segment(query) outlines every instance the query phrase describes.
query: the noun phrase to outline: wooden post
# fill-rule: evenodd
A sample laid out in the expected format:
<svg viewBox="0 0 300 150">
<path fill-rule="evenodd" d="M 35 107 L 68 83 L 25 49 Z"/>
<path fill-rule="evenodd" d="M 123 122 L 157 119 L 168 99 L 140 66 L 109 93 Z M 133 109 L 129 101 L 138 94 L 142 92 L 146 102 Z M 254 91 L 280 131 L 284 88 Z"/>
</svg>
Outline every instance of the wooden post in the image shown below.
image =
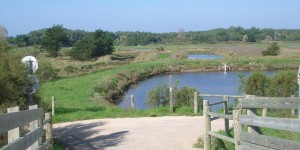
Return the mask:
<svg viewBox="0 0 300 150">
<path fill-rule="evenodd" d="M 267 115 L 267 108 L 263 108 L 262 111 L 262 117 L 266 117 Z"/>
<path fill-rule="evenodd" d="M 291 109 L 291 114 L 292 116 L 296 115 L 296 113 L 295 109 Z M 294 97 L 294 95 L 291 95 L 291 97 Z"/>
<path fill-rule="evenodd" d="M 46 141 L 50 140 L 49 150 L 50 149 L 54 148 L 53 147 L 53 143 L 52 139 L 53 141 L 53 136 L 52 131 L 53 133 L 52 129 L 53 131 L 52 124 L 52 117 L 51 113 L 45 113 L 45 119 L 49 119 L 50 117 L 50 122 L 48 124 L 47 123 L 45 128 L 46 132 Z"/>
<path fill-rule="evenodd" d="M 173 103 L 172 90 L 172 86 L 170 89 L 170 112 L 173 112 Z"/>
<path fill-rule="evenodd" d="M 134 96 L 132 94 L 130 98 L 131 102 L 131 109 L 134 110 L 135 109 Z"/>
<path fill-rule="evenodd" d="M 250 126 L 249 124 L 248 128 L 248 132 L 254 134 L 262 134 L 262 133 L 259 127 L 255 126 Z M 252 116 L 256 116 L 256 109 L 254 108 L 250 108 L 252 109 L 247 109 L 247 115 Z"/>
<path fill-rule="evenodd" d="M 194 114 L 197 114 L 198 112 L 198 96 L 197 92 L 194 92 Z"/>
<path fill-rule="evenodd" d="M 169 75 L 169 88 L 173 87 L 172 86 L 172 75 Z"/>
<path fill-rule="evenodd" d="M 234 130 L 234 138 L 235 150 L 240 150 L 240 141 L 241 125 L 239 119 L 239 118 L 241 111 L 239 110 L 233 110 L 233 114 Z"/>
<path fill-rule="evenodd" d="M 210 108 L 208 100 L 203 100 L 203 110 L 204 124 L 204 128 L 203 132 L 204 131 L 203 135 L 204 145 L 204 150 L 210 150 L 211 148 L 211 136 L 206 133 L 209 131 L 211 131 L 211 119 L 209 115 L 207 114 L 210 112 Z"/>
<path fill-rule="evenodd" d="M 228 100 L 229 100 L 228 96 L 224 96 L 223 98 L 224 102 L 223 106 L 224 104 L 224 114 L 227 115 L 228 115 Z M 224 119 L 225 123 L 224 121 L 225 125 L 225 131 L 228 132 L 229 132 L 229 120 L 228 119 Z"/>
<path fill-rule="evenodd" d="M 56 97 L 52 96 L 52 116 L 56 115 L 55 114 L 55 98 Z"/>
<path fill-rule="evenodd" d="M 8 132 L 8 144 L 14 141 L 20 137 L 20 132 L 19 127 L 16 128 L 9 131 Z M 14 107 L 8 108 L 7 109 L 7 113 L 18 112 L 19 110 L 19 106 Z"/>
<path fill-rule="evenodd" d="M 38 128 L 38 120 L 37 120 L 30 122 L 29 125 L 30 132 L 31 132 L 36 129 Z M 39 140 L 37 141 L 30 146 L 27 150 L 33 150 L 37 149 L 37 148 L 39 144 Z M 37 109 L 37 105 L 31 105 L 30 107 L 29 105 L 29 110 L 36 109 Z"/>
</svg>

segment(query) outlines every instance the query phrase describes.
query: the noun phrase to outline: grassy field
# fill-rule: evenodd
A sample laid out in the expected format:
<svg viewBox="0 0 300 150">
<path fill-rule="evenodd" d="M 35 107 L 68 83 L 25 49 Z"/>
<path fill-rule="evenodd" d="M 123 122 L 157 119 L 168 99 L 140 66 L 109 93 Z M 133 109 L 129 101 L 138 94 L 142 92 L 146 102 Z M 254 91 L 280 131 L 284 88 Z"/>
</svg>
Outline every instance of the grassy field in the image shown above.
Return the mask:
<svg viewBox="0 0 300 150">
<path fill-rule="evenodd" d="M 225 63 L 230 65 L 237 70 L 277 69 L 285 70 L 288 69 L 297 69 L 300 63 L 300 44 L 296 42 L 294 43 L 279 43 L 281 50 L 280 56 L 266 57 L 262 57 L 259 53 L 268 46 L 268 43 L 256 43 L 252 44 L 246 43 L 230 43 L 210 44 L 188 45 L 151 45 L 136 47 L 138 46 L 116 46 L 116 55 L 129 55 L 134 56 L 134 59 L 124 61 L 116 60 L 112 60 L 109 55 L 93 61 L 86 61 L 82 62 L 70 60 L 65 54 L 69 49 L 64 49 L 59 57 L 55 58 L 46 57 L 44 52 L 40 53 L 38 49 L 33 47 L 18 49 L 14 51 L 21 51 L 27 55 L 33 55 L 37 57 L 40 62 L 46 62 L 52 64 L 53 67 L 59 69 L 59 74 L 62 78 L 54 81 L 43 83 L 41 89 L 38 93 L 47 105 L 50 111 L 50 106 L 51 96 L 56 96 L 56 111 L 55 122 L 62 122 L 97 118 L 118 117 L 131 117 L 150 116 L 173 115 L 192 115 L 192 110 L 188 108 L 184 108 L 174 113 L 169 113 L 167 108 L 156 108 L 148 110 L 124 110 L 101 101 L 97 101 L 93 100 L 94 88 L 100 81 L 108 81 L 116 77 L 117 74 L 121 72 L 140 71 L 159 68 L 165 71 L 171 71 L 169 66 L 173 66 L 173 71 L 212 71 Z M 214 53 L 224 55 L 225 59 L 213 60 L 193 60 L 173 58 L 174 53 L 184 50 L 187 53 Z M 71 74 L 67 74 L 64 69 L 68 66 L 72 66 L 79 69 Z M 82 71 L 82 66 L 92 66 L 90 70 L 86 71 Z M 164 47 L 164 52 L 156 49 L 160 47 Z"/>
</svg>

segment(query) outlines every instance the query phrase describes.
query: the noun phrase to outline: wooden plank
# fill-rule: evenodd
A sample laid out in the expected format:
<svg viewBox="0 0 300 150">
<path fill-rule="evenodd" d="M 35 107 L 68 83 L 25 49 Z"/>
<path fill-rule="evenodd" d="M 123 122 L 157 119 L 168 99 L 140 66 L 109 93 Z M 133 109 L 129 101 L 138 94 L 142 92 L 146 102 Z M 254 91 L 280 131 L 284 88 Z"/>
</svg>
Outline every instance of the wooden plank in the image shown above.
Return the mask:
<svg viewBox="0 0 300 150">
<path fill-rule="evenodd" d="M 279 138 L 271 137 L 263 135 L 258 135 L 250 134 L 245 132 L 241 132 L 241 141 L 266 147 L 280 150 L 285 149 L 289 150 L 293 150 L 300 149 L 300 142 L 298 142 L 290 140 Z"/>
<path fill-rule="evenodd" d="M 1 150 L 17 150 L 26 149 L 28 148 L 40 138 L 42 137 L 43 133 L 43 127 L 40 127 L 36 129 L 35 130 L 24 135 L 24 136 L 19 138 L 13 142 L 7 145 L 6 145 L 0 149 Z"/>
<path fill-rule="evenodd" d="M 298 107 L 300 104 L 300 98 L 294 97 L 284 97 L 278 98 L 262 97 L 258 97 L 256 98 L 240 98 L 238 101 L 238 107 L 241 108 L 261 108 L 280 109 L 298 109 Z"/>
<path fill-rule="evenodd" d="M 232 115 L 218 114 L 220 113 L 210 112 L 207 114 L 212 117 L 222 118 L 226 119 L 233 120 L 233 116 Z"/>
<path fill-rule="evenodd" d="M 241 110 L 233 110 L 233 114 L 234 130 L 234 140 L 235 148 L 236 150 L 240 150 L 240 133 L 242 129 L 240 122 L 239 117 L 241 113 Z"/>
<path fill-rule="evenodd" d="M 269 148 L 257 145 L 256 145 L 249 143 L 245 142 L 241 142 L 240 149 L 243 150 L 275 150 L 270 148 Z"/>
<path fill-rule="evenodd" d="M 20 131 L 19 127 L 16 128 L 9 131 L 8 132 L 8 143 L 10 143 L 19 138 L 20 136 Z M 7 113 L 18 112 L 19 110 L 19 106 L 15 106 L 17 107 L 12 107 L 7 109 Z"/>
<path fill-rule="evenodd" d="M 296 132 L 300 132 L 300 120 L 298 119 L 277 118 L 270 117 L 248 116 L 242 115 L 241 114 L 240 119 L 241 124 L 245 124 L 247 125 L 264 127 L 269 128 L 281 130 L 292 131 Z"/>
<path fill-rule="evenodd" d="M 38 120 L 40 120 L 40 118 L 37 120 L 35 120 L 29 123 L 29 127 L 30 131 L 33 131 L 38 128 Z M 39 144 L 39 141 L 37 141 L 33 143 L 28 149 L 29 150 L 31 149 L 32 150 L 38 149 L 37 148 Z M 31 105 L 30 107 L 29 105 L 29 110 L 33 110 L 38 108 L 38 106 L 36 105 Z"/>
<path fill-rule="evenodd" d="M 200 94 L 197 96 L 208 97 L 221 97 L 228 96 L 230 98 L 242 98 L 245 96 L 231 95 L 225 95 L 211 94 Z"/>
<path fill-rule="evenodd" d="M 43 125 L 47 125 L 46 124 L 51 122 L 51 119 L 49 117 L 47 120 L 46 118 L 43 122 Z"/>
<path fill-rule="evenodd" d="M 42 118 L 43 114 L 43 109 L 41 108 L 37 109 L 31 110 L 26 110 L 24 111 L 11 113 L 3 114 L 0 115 L 0 134 L 4 133 L 10 130 L 20 126 L 28 123 L 34 120 L 36 120 L 40 118 Z"/>
<path fill-rule="evenodd" d="M 197 114 L 198 112 L 198 97 L 197 94 L 198 96 L 197 92 L 194 92 L 194 114 Z"/>
<path fill-rule="evenodd" d="M 51 142 L 49 139 L 48 141 L 47 141 L 41 145 L 38 145 L 40 146 L 36 149 L 40 150 L 44 150 L 47 149 L 47 146 L 48 148 Z"/>
<path fill-rule="evenodd" d="M 229 106 L 228 108 L 229 100 L 228 96 L 224 96 L 223 98 L 224 102 L 223 109 L 224 107 L 224 115 L 228 115 L 228 111 L 230 110 L 228 110 Z M 225 118 L 224 119 L 225 131 L 228 132 L 229 132 L 229 119 Z"/>
<path fill-rule="evenodd" d="M 218 102 L 210 103 L 209 106 L 218 105 L 218 104 L 222 104 L 226 101 L 220 101 Z"/>
<path fill-rule="evenodd" d="M 214 137 L 220 139 L 233 143 L 234 143 L 234 139 L 227 136 L 226 136 L 219 134 L 209 131 L 206 133 L 209 134 L 209 135 Z"/>
<path fill-rule="evenodd" d="M 211 132 L 211 119 L 209 115 L 208 114 L 210 111 L 210 106 L 208 106 L 208 100 L 203 100 L 203 115 L 204 119 L 203 124 L 204 128 L 203 133 L 204 146 L 204 150 L 210 150 L 211 148 L 211 136 L 207 134 L 210 130 Z"/>
<path fill-rule="evenodd" d="M 45 119 L 50 120 L 50 121 L 49 123 L 45 125 L 45 129 L 46 135 L 45 133 L 46 139 L 46 141 L 50 141 L 50 146 L 49 144 L 48 149 L 53 149 L 53 133 L 52 124 L 52 120 L 51 120 L 52 118 L 51 113 L 45 113 Z"/>
<path fill-rule="evenodd" d="M 249 133 L 258 134 L 262 134 L 262 132 L 258 126 L 253 126 L 249 125 L 248 127 L 248 131 Z M 252 109 L 254 108 L 250 109 L 247 109 L 247 115 L 250 116 L 256 116 L 256 109 Z"/>
</svg>

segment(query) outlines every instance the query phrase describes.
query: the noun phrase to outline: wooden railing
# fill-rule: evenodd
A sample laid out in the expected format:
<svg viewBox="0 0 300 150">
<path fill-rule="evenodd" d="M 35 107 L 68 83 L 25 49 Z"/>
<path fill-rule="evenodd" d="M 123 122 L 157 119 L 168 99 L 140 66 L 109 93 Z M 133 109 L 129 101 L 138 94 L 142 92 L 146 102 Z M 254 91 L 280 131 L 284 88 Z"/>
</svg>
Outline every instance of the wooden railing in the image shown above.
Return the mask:
<svg viewBox="0 0 300 150">
<path fill-rule="evenodd" d="M 263 116 L 256 116 L 256 109 L 300 109 L 300 98 L 288 97 L 277 98 L 259 97 L 251 97 L 249 98 L 240 98 L 238 101 L 238 105 L 237 110 L 233 110 L 233 116 L 227 115 L 223 115 L 229 119 L 232 118 L 234 125 L 234 138 L 230 138 L 226 136 L 210 132 L 210 107 L 207 100 L 203 103 L 205 127 L 204 136 L 204 150 L 209 150 L 211 143 L 211 136 L 222 139 L 235 144 L 235 150 L 243 149 L 241 150 L 264 149 L 289 149 L 293 150 L 300 149 L 300 142 L 279 138 L 262 135 L 260 128 L 261 127 L 280 130 L 296 132 L 300 132 L 300 119 L 283 118 L 267 117 L 267 113 Z M 242 131 L 242 126 L 247 124 L 248 128 L 248 132 Z M 242 115 L 241 113 L 242 109 L 247 109 L 247 115 Z"/>
<path fill-rule="evenodd" d="M 0 114 L 0 134 L 7 133 L 8 137 L 8 144 L 0 148 L 0 150 L 7 150 L 36 149 L 43 150 L 48 148 L 52 150 L 52 122 L 51 113 L 46 113 L 44 118 L 43 115 L 43 108 L 37 108 L 37 105 L 29 106 L 29 110 L 19 111 L 19 107 L 8 108 L 6 114 Z M 20 127 L 29 124 L 29 128 L 30 132 L 26 133 L 25 135 L 20 137 Z M 43 138 L 44 134 L 45 129 L 45 139 Z"/>
<path fill-rule="evenodd" d="M 224 100 L 212 103 L 211 102 L 210 104 L 208 100 L 203 100 L 203 107 L 204 127 L 204 148 L 206 149 L 210 149 L 211 141 L 211 137 L 213 137 L 221 139 L 229 142 L 234 143 L 234 139 L 217 133 L 211 132 L 211 124 L 212 118 L 223 118 L 224 120 L 225 131 L 228 132 L 229 130 L 229 120 L 233 120 L 232 114 L 231 116 L 229 113 L 229 98 L 240 98 L 244 96 L 228 95 L 223 95 L 203 94 L 199 94 L 199 96 L 206 97 L 223 97 L 223 99 Z M 211 108 L 209 107 L 216 105 L 220 105 L 218 104 L 223 104 L 223 114 L 215 113 L 216 112 L 211 112 Z"/>
</svg>

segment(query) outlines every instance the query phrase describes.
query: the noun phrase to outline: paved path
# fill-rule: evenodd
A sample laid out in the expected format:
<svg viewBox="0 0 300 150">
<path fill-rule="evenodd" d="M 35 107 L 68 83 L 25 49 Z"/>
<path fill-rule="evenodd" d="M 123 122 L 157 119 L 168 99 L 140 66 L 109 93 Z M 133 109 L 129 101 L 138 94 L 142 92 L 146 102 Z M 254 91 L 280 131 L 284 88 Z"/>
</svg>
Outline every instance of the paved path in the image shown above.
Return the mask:
<svg viewBox="0 0 300 150">
<path fill-rule="evenodd" d="M 101 149 L 110 150 L 191 150 L 198 137 L 202 136 L 203 128 L 203 117 L 168 116 L 166 117 L 155 117 L 133 118 L 102 119 L 71 122 L 58 124 L 54 124 L 54 136 L 61 138 L 61 140 L 69 149 L 82 150 L 97 150 Z M 221 118 L 212 122 L 212 127 L 214 131 L 224 129 L 224 122 Z"/>
</svg>

